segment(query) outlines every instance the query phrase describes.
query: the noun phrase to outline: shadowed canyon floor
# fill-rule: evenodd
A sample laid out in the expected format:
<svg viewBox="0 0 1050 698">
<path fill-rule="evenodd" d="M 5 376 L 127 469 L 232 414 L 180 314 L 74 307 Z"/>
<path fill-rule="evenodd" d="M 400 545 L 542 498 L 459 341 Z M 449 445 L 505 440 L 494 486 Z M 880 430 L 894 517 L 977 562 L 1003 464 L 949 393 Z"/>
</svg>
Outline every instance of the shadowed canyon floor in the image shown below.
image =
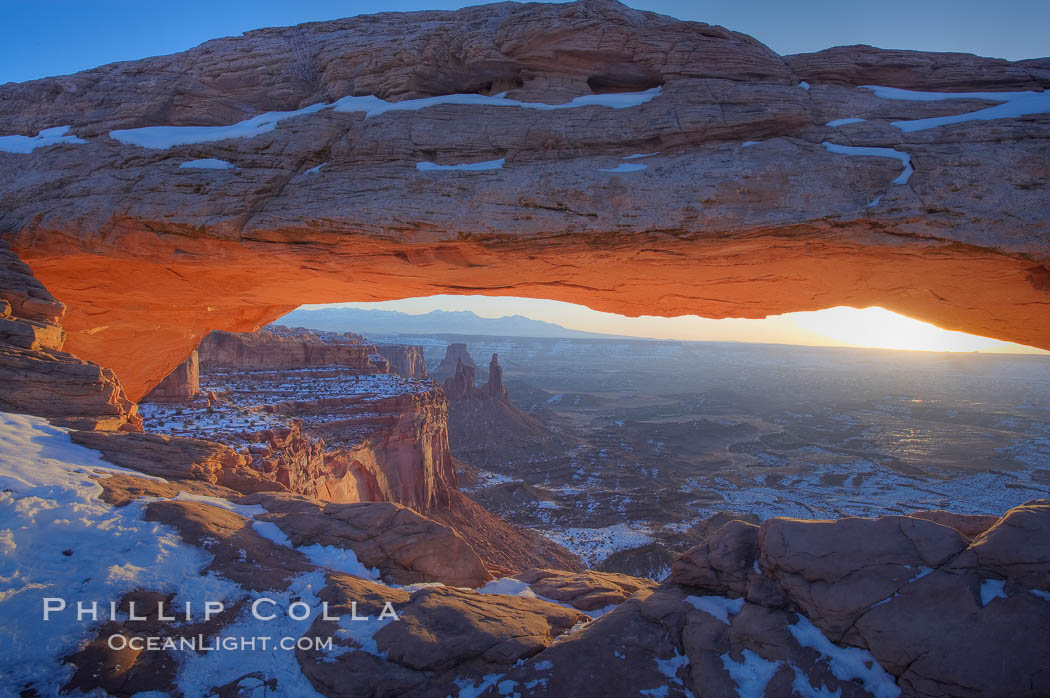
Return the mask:
<svg viewBox="0 0 1050 698">
<path fill-rule="evenodd" d="M 722 523 L 726 512 L 756 521 L 771 517 L 826 518 L 904 514 L 923 509 L 947 509 L 964 514 L 993 514 L 1031 499 L 1050 496 L 1050 362 L 1045 357 L 921 353 L 875 350 L 664 341 L 471 337 L 451 336 L 396 336 L 396 340 L 420 343 L 432 366 L 445 357 L 447 342 L 466 342 L 461 352 L 499 353 L 511 399 L 531 420 L 508 419 L 498 404 L 451 400 L 450 436 L 453 455 L 470 465 L 460 479 L 474 498 L 507 519 L 543 532 L 580 555 L 591 566 L 662 579 L 675 555 L 710 532 L 709 516 Z"/>
</svg>

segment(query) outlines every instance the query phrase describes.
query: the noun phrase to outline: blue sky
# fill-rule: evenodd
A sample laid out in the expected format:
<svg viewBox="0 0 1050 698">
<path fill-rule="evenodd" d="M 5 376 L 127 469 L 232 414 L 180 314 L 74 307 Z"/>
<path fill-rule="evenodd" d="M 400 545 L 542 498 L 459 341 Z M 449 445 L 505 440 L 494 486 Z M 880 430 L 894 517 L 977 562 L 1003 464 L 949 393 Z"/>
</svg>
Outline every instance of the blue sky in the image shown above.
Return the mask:
<svg viewBox="0 0 1050 698">
<path fill-rule="evenodd" d="M 146 2 L 135 0 L 0 0 L 0 82 L 20 81 L 74 72 L 106 63 L 180 51 L 212 38 L 234 35 L 257 27 L 280 26 L 392 10 L 450 9 L 478 3 L 425 0 L 346 1 L 342 0 L 183 0 L 179 2 Z M 865 43 L 882 47 L 967 52 L 1016 60 L 1050 55 L 1047 29 L 1050 25 L 1050 0 L 885 0 L 878 2 L 850 0 L 748 0 L 709 2 L 694 0 L 631 0 L 630 6 L 683 18 L 726 26 L 755 36 L 781 54 L 813 51 L 835 45 Z"/>
</svg>

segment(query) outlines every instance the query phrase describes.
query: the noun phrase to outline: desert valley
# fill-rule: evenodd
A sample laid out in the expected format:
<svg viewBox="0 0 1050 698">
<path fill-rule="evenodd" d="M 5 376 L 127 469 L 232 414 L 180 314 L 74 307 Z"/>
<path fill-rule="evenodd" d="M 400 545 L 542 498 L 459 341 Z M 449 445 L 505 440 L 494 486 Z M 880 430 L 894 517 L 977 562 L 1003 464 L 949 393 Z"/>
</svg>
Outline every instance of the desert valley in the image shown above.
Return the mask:
<svg viewBox="0 0 1050 698">
<path fill-rule="evenodd" d="M 470 320 L 471 333 L 402 315 L 397 327 L 299 306 L 455 294 L 552 299 L 628 316 L 747 318 L 841 306 L 887 308 L 947 328 L 1050 350 L 1049 58 L 1020 61 L 852 46 L 782 57 L 746 34 L 632 9 L 611 0 L 558 4 L 491 4 L 451 11 L 381 14 L 253 31 L 189 50 L 0 88 L 0 696 L 683 697 L 1048 696 L 1050 684 L 1050 356 L 629 338 L 544 326 L 515 335 L 512 318 Z"/>
</svg>

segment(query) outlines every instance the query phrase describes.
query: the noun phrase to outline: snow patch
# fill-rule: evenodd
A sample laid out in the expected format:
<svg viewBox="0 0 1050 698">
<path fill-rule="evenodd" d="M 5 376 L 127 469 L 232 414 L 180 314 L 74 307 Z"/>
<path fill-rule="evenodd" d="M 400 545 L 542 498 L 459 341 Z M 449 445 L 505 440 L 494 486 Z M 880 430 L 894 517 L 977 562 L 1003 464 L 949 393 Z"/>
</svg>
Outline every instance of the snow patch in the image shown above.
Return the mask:
<svg viewBox="0 0 1050 698">
<path fill-rule="evenodd" d="M 297 551 L 303 554 L 314 564 L 334 571 L 342 572 L 359 577 L 376 581 L 380 581 L 380 571 L 376 568 L 369 568 L 359 561 L 355 553 L 352 549 L 333 546 L 324 546 L 317 543 L 312 545 L 297 547 Z"/>
<path fill-rule="evenodd" d="M 826 660 L 833 675 L 842 680 L 859 680 L 867 691 L 877 698 L 897 698 L 901 692 L 891 676 L 881 666 L 869 652 L 858 648 L 843 648 L 835 645 L 808 619 L 800 615 L 798 621 L 787 628 L 792 635 L 801 646 L 815 649 Z"/>
<path fill-rule="evenodd" d="M 687 696 L 693 696 L 692 692 L 685 688 L 683 681 L 678 676 L 678 672 L 680 668 L 690 664 L 688 656 L 680 654 L 677 648 L 674 648 L 674 653 L 671 658 L 664 660 L 658 658 L 654 658 L 658 671 L 665 676 L 670 684 L 675 684 L 682 687 Z M 666 689 L 666 685 L 660 688 Z M 644 694 L 646 691 L 640 691 Z M 652 690 L 660 690 L 658 689 L 649 689 Z"/>
<path fill-rule="evenodd" d="M 911 158 L 910 154 L 895 150 L 890 148 L 850 146 L 833 144 L 826 141 L 821 144 L 830 152 L 852 156 L 864 156 L 892 158 L 901 162 L 904 168 L 902 172 L 892 183 L 897 184 L 906 184 L 914 170 L 911 164 Z"/>
<path fill-rule="evenodd" d="M 502 169 L 506 158 L 501 158 L 496 160 L 462 164 L 450 165 L 439 165 L 432 162 L 419 162 L 415 164 L 418 171 L 480 171 L 487 170 Z"/>
<path fill-rule="evenodd" d="M 744 598 L 730 599 L 719 596 L 686 596 L 685 601 L 701 611 L 716 618 L 728 626 L 730 624 L 729 617 L 740 612 L 744 604 Z"/>
<path fill-rule="evenodd" d="M 802 698 L 841 698 L 841 688 L 834 691 L 829 690 L 822 682 L 820 688 L 814 688 L 811 684 L 808 678 L 796 665 L 788 663 L 794 673 L 794 679 L 792 683 L 793 692 Z"/>
<path fill-rule="evenodd" d="M 1020 117 L 1035 114 L 1050 113 L 1050 91 L 1038 92 L 1031 91 L 1017 92 L 965 92 L 949 93 L 914 91 L 898 88 L 870 85 L 865 85 L 860 88 L 872 90 L 877 97 L 885 99 L 920 101 L 935 101 L 959 99 L 977 99 L 1000 102 L 999 105 L 957 115 L 890 122 L 905 133 L 958 123 Z"/>
<path fill-rule="evenodd" d="M 72 666 L 62 662 L 93 629 L 91 624 L 76 621 L 75 603 L 117 599 L 136 588 L 176 594 L 175 603 L 234 600 L 245 596 L 242 588 L 212 573 L 202 574 L 212 558 L 206 551 L 184 544 L 175 530 L 163 524 L 143 521 L 143 502 L 134 502 L 117 509 L 99 500 L 103 489 L 91 475 L 106 477 L 108 473 L 127 473 L 143 477 L 141 473 L 103 462 L 98 452 L 73 444 L 66 429 L 56 427 L 39 417 L 0 413 L 0 524 L 4 553 L 0 560 L 0 646 L 6 647 L 0 685 L 0 694 L 16 694 L 29 684 L 43 694 L 53 694 L 72 677 Z M 68 608 L 42 623 L 41 610 L 44 597 L 64 597 Z"/>
<path fill-rule="evenodd" d="M 838 119 L 827 122 L 826 126 L 835 128 L 846 125 L 865 122 L 867 119 L 859 118 L 841 118 L 843 119 Z"/>
<path fill-rule="evenodd" d="M 187 501 L 203 503 L 230 511 L 249 519 L 268 513 L 266 509 L 260 505 L 242 505 L 220 498 L 180 491 L 173 499 L 175 501 Z"/>
<path fill-rule="evenodd" d="M 374 637 L 377 632 L 394 620 L 393 614 L 382 618 L 370 615 L 362 619 L 356 619 L 350 615 L 341 615 L 339 621 L 339 628 L 336 632 L 336 637 L 343 639 L 351 639 L 359 645 L 362 651 L 384 659 L 388 658 L 387 653 L 379 651 Z"/>
<path fill-rule="evenodd" d="M 302 673 L 295 652 L 280 649 L 274 641 L 266 651 L 259 648 L 253 651 L 213 651 L 201 653 L 186 652 L 179 671 L 178 685 L 185 696 L 203 696 L 212 694 L 211 688 L 230 683 L 247 674 L 258 673 L 264 682 L 276 678 L 278 694 L 317 698 L 321 697 Z M 293 580 L 286 592 L 268 591 L 265 597 L 273 599 L 283 612 L 270 608 L 277 616 L 268 622 L 255 618 L 247 607 L 239 620 L 223 629 L 223 635 L 243 638 L 260 637 L 300 637 L 308 631 L 313 620 L 321 611 L 321 603 L 315 592 L 325 586 L 325 575 L 319 571 L 301 574 Z M 311 612 L 304 620 L 295 620 L 285 611 L 295 601 L 301 601 L 310 606 Z"/>
<path fill-rule="evenodd" d="M 276 544 L 290 548 L 294 547 L 286 535 L 277 525 L 272 522 L 254 521 L 251 526 L 259 535 L 271 541 Z"/>
<path fill-rule="evenodd" d="M 745 649 L 741 652 L 744 661 L 740 662 L 733 660 L 728 652 L 720 655 L 723 667 L 727 670 L 738 689 L 737 694 L 739 698 L 762 698 L 765 693 L 765 687 L 781 665 L 781 661 L 770 661 L 764 659 L 749 649 Z"/>
<path fill-rule="evenodd" d="M 237 169 L 231 162 L 213 158 L 205 158 L 203 159 L 198 159 L 181 163 L 178 169 L 211 169 L 216 170 Z"/>
<path fill-rule="evenodd" d="M 304 175 L 315 174 L 319 173 L 322 168 L 328 163 L 324 162 L 307 170 L 303 173 Z"/>
<path fill-rule="evenodd" d="M 621 157 L 622 159 L 627 160 L 637 159 L 651 157 L 659 154 L 659 150 L 658 152 L 648 153 L 637 153 Z"/>
<path fill-rule="evenodd" d="M 37 135 L 33 137 L 18 135 L 0 136 L 0 151 L 10 153 L 25 154 L 32 153 L 35 149 L 60 144 L 79 144 L 88 142 L 73 135 L 67 135 L 72 127 L 67 125 L 40 130 Z"/>
<path fill-rule="evenodd" d="M 798 85 L 799 88 L 803 89 L 808 91 L 810 89 L 810 85 L 809 83 L 805 81 L 801 81 Z"/>
<path fill-rule="evenodd" d="M 319 103 L 299 110 L 278 112 L 267 112 L 237 123 L 225 126 L 155 126 L 110 131 L 110 138 L 125 144 L 134 145 L 149 149 L 166 149 L 181 145 L 204 143 L 239 138 L 251 138 L 274 130 L 277 124 L 284 120 L 326 109 L 332 106 Z"/>
<path fill-rule="evenodd" d="M 234 124 L 225 126 L 156 126 L 110 131 L 110 137 L 122 143 L 153 149 L 167 149 L 175 146 L 219 141 L 237 138 L 252 138 L 272 131 L 281 121 L 329 109 L 339 113 L 364 113 L 366 119 L 397 111 L 415 111 L 439 105 L 502 106 L 546 111 L 593 106 L 621 109 L 641 105 L 661 94 L 663 88 L 658 87 L 642 92 L 578 96 L 566 104 L 552 104 L 521 102 L 504 98 L 504 93 L 494 96 L 471 94 L 446 95 L 395 102 L 387 102 L 374 96 L 346 96 L 330 104 L 318 103 L 295 111 L 267 112 Z"/>
<path fill-rule="evenodd" d="M 616 166 L 616 167 L 605 169 L 599 169 L 598 172 L 617 173 L 635 172 L 647 169 L 647 166 L 642 164 L 636 164 L 624 163 Z"/>
<path fill-rule="evenodd" d="M 476 590 L 480 594 L 498 594 L 516 596 L 527 598 L 538 598 L 529 585 L 519 580 L 509 577 L 492 580 Z"/>
<path fill-rule="evenodd" d="M 459 694 L 459 698 L 477 698 L 483 694 L 488 688 L 497 684 L 504 674 L 490 674 L 484 676 L 476 688 L 471 680 L 455 678 L 454 682 L 460 689 Z"/>
<path fill-rule="evenodd" d="M 743 142 L 741 147 L 744 148 L 750 147 L 761 143 L 763 141 L 757 141 L 750 140 Z"/>
<path fill-rule="evenodd" d="M 992 601 L 997 598 L 1008 598 L 1004 591 L 1005 580 L 986 579 L 982 582 L 980 590 L 981 602 L 982 607 L 987 606 Z"/>
</svg>

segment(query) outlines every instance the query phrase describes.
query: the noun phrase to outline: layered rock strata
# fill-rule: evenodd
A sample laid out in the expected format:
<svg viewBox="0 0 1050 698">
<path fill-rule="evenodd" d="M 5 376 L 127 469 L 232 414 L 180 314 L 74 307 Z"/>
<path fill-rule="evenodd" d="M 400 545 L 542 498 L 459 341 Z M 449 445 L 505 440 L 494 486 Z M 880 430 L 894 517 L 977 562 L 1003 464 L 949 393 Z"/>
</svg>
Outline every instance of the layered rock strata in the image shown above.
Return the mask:
<svg viewBox="0 0 1050 698">
<path fill-rule="evenodd" d="M 311 332 L 268 331 L 256 333 L 234 333 L 218 331 L 210 333 L 201 343 L 197 350 L 203 363 L 214 369 L 229 367 L 240 369 L 297 369 L 322 366 L 340 366 L 360 373 L 375 372 L 369 358 L 377 352 L 374 345 L 363 344 L 354 336 L 349 338 L 331 333 L 323 339 Z"/>
<path fill-rule="evenodd" d="M 376 348 L 378 353 L 388 360 L 391 372 L 405 378 L 420 379 L 430 378 L 424 358 L 423 348 L 418 346 L 395 345 L 379 344 Z"/>
</svg>

